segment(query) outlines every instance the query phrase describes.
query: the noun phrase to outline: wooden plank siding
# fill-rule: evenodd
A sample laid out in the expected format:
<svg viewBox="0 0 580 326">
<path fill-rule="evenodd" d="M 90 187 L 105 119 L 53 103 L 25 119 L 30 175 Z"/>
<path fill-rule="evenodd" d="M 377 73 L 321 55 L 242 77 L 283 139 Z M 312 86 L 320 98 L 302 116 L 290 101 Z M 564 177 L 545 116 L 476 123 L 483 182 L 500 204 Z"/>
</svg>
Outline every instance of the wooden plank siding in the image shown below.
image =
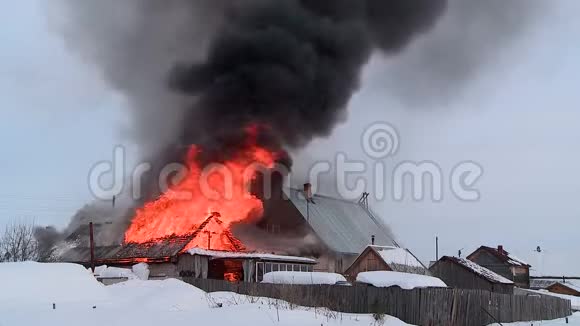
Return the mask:
<svg viewBox="0 0 580 326">
<path fill-rule="evenodd" d="M 351 282 L 355 280 L 358 274 L 362 272 L 377 271 L 393 271 L 376 252 L 367 248 L 362 255 L 357 258 L 353 264 L 349 267 L 345 273 L 347 278 Z"/>
</svg>

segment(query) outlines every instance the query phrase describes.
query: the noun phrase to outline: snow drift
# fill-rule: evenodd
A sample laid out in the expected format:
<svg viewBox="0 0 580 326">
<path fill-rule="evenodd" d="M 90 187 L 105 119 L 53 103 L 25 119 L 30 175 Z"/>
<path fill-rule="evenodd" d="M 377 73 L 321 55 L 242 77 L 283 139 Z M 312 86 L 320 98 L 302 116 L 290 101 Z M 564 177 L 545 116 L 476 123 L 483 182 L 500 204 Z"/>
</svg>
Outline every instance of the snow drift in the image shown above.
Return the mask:
<svg viewBox="0 0 580 326">
<path fill-rule="evenodd" d="M 311 285 L 315 284 L 318 285 L 333 285 L 339 282 L 347 282 L 343 275 L 333 273 L 311 272 L 271 272 L 264 275 L 262 283 L 277 284 Z"/>
<path fill-rule="evenodd" d="M 104 286 L 95 279 L 92 274 L 81 265 L 71 264 L 46 264 L 30 262 L 23 263 L 0 263 L 0 304 L 24 302 L 29 303 L 44 303 L 48 304 L 64 302 L 93 301 L 91 302 L 106 300 L 108 296 Z"/>
<path fill-rule="evenodd" d="M 357 282 L 372 285 L 376 287 L 389 287 L 398 286 L 403 289 L 410 290 L 416 288 L 439 287 L 448 287 L 443 281 L 438 278 L 423 275 L 385 271 L 376 271 L 374 272 L 367 272 L 359 273 L 357 277 Z"/>
</svg>

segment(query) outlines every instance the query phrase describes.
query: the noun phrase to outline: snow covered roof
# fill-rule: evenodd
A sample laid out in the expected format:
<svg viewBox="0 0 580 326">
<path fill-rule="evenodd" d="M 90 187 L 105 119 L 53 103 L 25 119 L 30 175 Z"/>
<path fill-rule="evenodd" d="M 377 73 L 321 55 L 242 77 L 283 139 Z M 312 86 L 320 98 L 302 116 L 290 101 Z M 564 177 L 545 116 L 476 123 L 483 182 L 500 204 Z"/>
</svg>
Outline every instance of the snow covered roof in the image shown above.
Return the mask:
<svg viewBox="0 0 580 326">
<path fill-rule="evenodd" d="M 545 289 L 550 286 L 558 282 L 559 281 L 554 280 L 534 279 L 530 279 L 530 288 L 533 289 Z"/>
<path fill-rule="evenodd" d="M 485 246 L 480 247 L 466 258 L 469 259 L 475 254 L 481 250 L 483 250 L 493 255 L 503 262 L 515 266 L 530 267 L 531 265 L 527 263 L 523 260 L 510 253 L 503 249 L 501 251 L 496 248 L 489 247 Z"/>
<path fill-rule="evenodd" d="M 206 256 L 211 257 L 217 259 L 222 259 L 226 258 L 233 259 L 252 259 L 272 261 L 292 262 L 301 263 L 311 264 L 315 264 L 318 262 L 314 259 L 302 257 L 289 256 L 261 253 L 234 252 L 220 251 L 207 250 L 198 248 L 195 248 L 187 251 L 192 255 Z"/>
<path fill-rule="evenodd" d="M 493 283 L 510 284 L 514 284 L 514 282 L 494 272 L 471 261 L 463 258 L 451 257 L 445 256 L 440 260 L 448 260 L 453 262 L 484 278 Z"/>
<path fill-rule="evenodd" d="M 438 287 L 448 287 L 443 281 L 438 278 L 422 275 L 405 273 L 386 271 L 375 271 L 373 272 L 367 272 L 359 273 L 356 280 L 358 282 L 372 285 L 376 287 L 387 287 L 398 286 L 404 289 L 410 290 L 415 288 Z"/>
<path fill-rule="evenodd" d="M 388 264 L 389 266 L 394 265 L 400 265 L 413 267 L 420 268 L 424 268 L 424 265 L 413 255 L 407 249 L 389 246 L 368 246 L 373 250 L 382 258 L 384 262 Z"/>
<path fill-rule="evenodd" d="M 262 283 L 275 284 L 311 285 L 333 285 L 339 282 L 347 282 L 343 275 L 333 273 L 313 272 L 285 272 L 271 272 L 265 274 Z"/>
<path fill-rule="evenodd" d="M 287 189 L 286 192 L 290 201 L 301 214 L 321 240 L 332 250 L 340 253 L 359 254 L 370 244 L 372 235 L 375 235 L 375 244 L 389 246 L 398 246 L 389 230 L 373 212 L 355 201 L 351 201 L 315 194 L 311 201 L 307 201 L 302 190 L 292 189 Z"/>
</svg>

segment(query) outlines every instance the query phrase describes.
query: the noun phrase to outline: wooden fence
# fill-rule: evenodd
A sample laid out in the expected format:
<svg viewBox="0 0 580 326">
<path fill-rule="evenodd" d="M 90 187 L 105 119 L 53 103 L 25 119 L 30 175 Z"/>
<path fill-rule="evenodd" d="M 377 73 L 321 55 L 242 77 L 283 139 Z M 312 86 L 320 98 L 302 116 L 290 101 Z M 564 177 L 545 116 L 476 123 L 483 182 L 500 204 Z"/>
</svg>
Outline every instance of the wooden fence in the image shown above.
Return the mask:
<svg viewBox="0 0 580 326">
<path fill-rule="evenodd" d="M 524 296 L 492 293 L 487 291 L 440 288 L 432 288 L 409 290 L 403 290 L 397 287 L 391 288 L 378 288 L 361 285 L 351 286 L 309 285 L 281 285 L 250 283 L 229 283 L 224 281 L 189 278 L 184 278 L 185 282 L 189 283 L 207 292 L 232 292 L 250 296 L 280 299 L 297 305 L 309 307 L 323 307 L 343 313 L 382 313 L 396 317 L 407 323 L 415 325 L 487 325 L 498 321 L 507 323 L 521 321 L 548 320 L 566 317 L 572 314 L 570 301 L 554 297 L 542 296 Z"/>
</svg>

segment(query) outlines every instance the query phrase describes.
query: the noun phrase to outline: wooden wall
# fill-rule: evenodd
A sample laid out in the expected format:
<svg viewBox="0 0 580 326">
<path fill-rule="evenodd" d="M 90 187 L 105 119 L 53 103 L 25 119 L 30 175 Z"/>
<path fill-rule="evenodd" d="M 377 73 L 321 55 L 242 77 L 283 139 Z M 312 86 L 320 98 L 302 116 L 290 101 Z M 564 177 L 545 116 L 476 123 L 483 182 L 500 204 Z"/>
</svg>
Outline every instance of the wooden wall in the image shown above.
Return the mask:
<svg viewBox="0 0 580 326">
<path fill-rule="evenodd" d="M 529 288 L 530 286 L 530 281 L 529 268 L 526 266 L 512 266 L 511 269 L 513 276 L 512 280 L 516 283 L 516 286 L 523 288 Z"/>
<path fill-rule="evenodd" d="M 363 254 L 352 266 L 348 267 L 347 272 L 346 270 L 347 277 L 350 281 L 354 281 L 359 273 L 363 272 L 374 271 L 392 271 L 389 267 L 375 251 L 367 248 Z"/>
<path fill-rule="evenodd" d="M 548 320 L 566 317 L 572 314 L 570 301 L 554 297 L 542 296 L 535 297 L 501 294 L 480 290 L 469 290 L 442 288 L 432 288 L 409 290 L 403 290 L 397 287 L 387 288 L 378 288 L 361 285 L 349 287 L 345 286 L 315 285 L 281 285 L 254 283 L 230 283 L 222 281 L 188 278 L 184 278 L 185 281 L 207 292 L 231 292 L 258 297 L 264 297 L 283 300 L 297 305 L 309 307 L 325 307 L 335 311 L 347 313 L 382 313 L 393 316 L 413 325 L 455 325 L 459 326 L 488 325 L 498 321 L 507 323 L 521 321 Z"/>
<path fill-rule="evenodd" d="M 431 267 L 430 270 L 432 275 L 439 278 L 445 282 L 448 286 L 463 289 L 471 289 L 486 290 L 491 292 L 509 294 L 513 294 L 514 285 L 504 284 L 495 284 L 457 264 L 448 260 L 441 260 Z"/>
</svg>

